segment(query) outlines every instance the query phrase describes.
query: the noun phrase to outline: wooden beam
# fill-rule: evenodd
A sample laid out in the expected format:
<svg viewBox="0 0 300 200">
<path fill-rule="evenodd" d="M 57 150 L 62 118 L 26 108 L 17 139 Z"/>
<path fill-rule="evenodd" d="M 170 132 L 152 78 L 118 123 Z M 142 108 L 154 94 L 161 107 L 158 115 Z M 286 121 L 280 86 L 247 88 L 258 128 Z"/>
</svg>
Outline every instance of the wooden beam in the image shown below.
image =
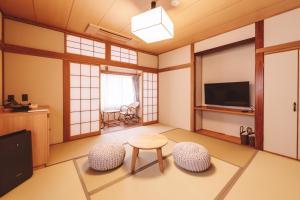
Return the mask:
<svg viewBox="0 0 300 200">
<path fill-rule="evenodd" d="M 209 49 L 199 52 L 195 53 L 196 57 L 198 55 L 203 55 L 212 53 L 225 50 L 228 49 L 236 47 L 247 44 L 250 44 L 255 42 L 255 37 L 254 37 L 252 38 L 251 38 L 243 40 L 228 44 L 213 48 Z"/>
<path fill-rule="evenodd" d="M 192 63 L 189 63 L 185 64 L 179 65 L 167 67 L 166 68 L 158 69 L 158 71 L 159 73 L 164 72 L 170 71 L 177 70 L 185 68 L 187 68 L 191 67 Z"/>
<path fill-rule="evenodd" d="M 159 55 L 152 52 L 149 52 L 139 49 L 123 44 L 121 44 L 105 40 L 92 36 L 89 34 L 84 34 L 77 32 L 64 29 L 48 25 L 42 23 L 36 22 L 26 19 L 16 17 L 4 14 L 3 14 L 2 18 L 5 19 L 7 19 L 32 25 L 48 29 L 60 32 L 67 34 L 75 35 L 76 36 L 85 38 L 102 42 L 106 43 L 106 45 L 113 45 L 120 46 L 133 50 L 144 53 L 157 56 Z M 2 30 L 4 30 L 3 28 Z"/>
<path fill-rule="evenodd" d="M 276 45 L 268 47 L 256 49 L 256 53 L 264 53 L 265 55 L 275 53 L 287 51 L 291 50 L 300 49 L 300 41 L 296 41 L 287 43 L 284 44 Z"/>
<path fill-rule="evenodd" d="M 66 53 L 62 53 L 38 49 L 8 44 L 2 44 L 2 47 L 3 51 L 8 52 L 21 54 L 28 55 L 44 57 L 58 59 L 66 60 L 74 62 L 84 63 L 96 65 L 109 65 L 119 67 L 127 68 L 136 70 L 140 70 L 153 73 L 158 73 L 158 69 L 141 66 L 128 63 L 119 62 L 115 61 L 112 61 L 108 59 L 106 60 L 92 57 L 73 54 Z"/>
<path fill-rule="evenodd" d="M 63 62 L 63 142 L 69 141 L 70 125 L 70 71 L 69 62 L 65 60 Z"/>
<path fill-rule="evenodd" d="M 190 90 L 191 94 L 191 98 L 190 103 L 191 103 L 190 108 L 190 129 L 191 131 L 195 131 L 195 112 L 194 108 L 196 100 L 195 97 L 196 96 L 195 93 L 195 61 L 194 48 L 194 44 L 191 44 L 190 54 L 191 54 L 191 61 L 190 80 L 190 85 L 191 89 Z"/>
<path fill-rule="evenodd" d="M 264 53 L 256 53 L 255 56 L 255 134 L 256 138 L 255 145 L 256 149 L 263 150 L 263 145 L 264 123 Z M 264 21 L 260 21 L 255 23 L 255 48 L 256 50 L 264 47 Z"/>
</svg>

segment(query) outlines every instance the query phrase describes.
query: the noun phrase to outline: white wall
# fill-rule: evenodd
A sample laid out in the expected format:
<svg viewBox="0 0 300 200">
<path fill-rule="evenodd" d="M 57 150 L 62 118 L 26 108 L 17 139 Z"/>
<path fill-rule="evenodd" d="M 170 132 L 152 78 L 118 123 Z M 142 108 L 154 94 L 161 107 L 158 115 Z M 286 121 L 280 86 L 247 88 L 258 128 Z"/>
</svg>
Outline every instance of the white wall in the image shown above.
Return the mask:
<svg viewBox="0 0 300 200">
<path fill-rule="evenodd" d="M 138 65 L 141 66 L 153 68 L 158 68 L 158 56 L 148 54 L 140 52 L 138 52 Z"/>
<path fill-rule="evenodd" d="M 184 128 L 182 129 L 190 130 L 190 108 L 191 102 L 190 73 L 190 68 L 183 68 L 185 69 L 176 70 L 165 72 L 159 74 L 159 122 L 162 123 L 179 128 Z"/>
<path fill-rule="evenodd" d="M 204 93 L 204 84 L 207 83 L 233 82 L 246 81 L 250 81 L 250 95 L 251 99 L 250 101 L 251 105 L 255 105 L 255 95 L 254 91 L 255 75 L 255 48 L 254 44 L 247 44 L 241 46 L 202 56 L 202 77 L 203 81 L 202 90 L 202 99 L 203 105 L 205 96 Z M 254 117 L 217 113 L 203 112 L 202 119 L 202 128 L 213 131 L 239 137 L 239 127 L 242 125 L 249 126 L 254 129 Z"/>
<path fill-rule="evenodd" d="M 191 53 L 191 45 L 188 45 L 183 47 L 164 53 L 159 55 L 159 67 L 160 69 L 173 66 L 181 65 L 183 64 L 190 63 Z"/>
<path fill-rule="evenodd" d="M 5 19 L 4 24 L 5 22 L 5 42 L 9 44 L 13 44 L 27 47 L 57 52 L 64 53 L 64 33 L 44 28 L 15 21 L 11 20 Z"/>
<path fill-rule="evenodd" d="M 264 47 L 271 46 L 300 40 L 300 8 L 293 10 L 270 18 L 265 20 L 264 23 Z"/>
<path fill-rule="evenodd" d="M 203 83 L 210 83 L 229 82 L 250 81 L 250 104 L 255 106 L 255 47 L 254 43 L 240 46 L 222 51 L 210 54 L 204 55 L 202 59 L 202 74 L 203 72 L 202 78 Z M 204 102 L 204 85 L 202 88 L 202 102 Z"/>
<path fill-rule="evenodd" d="M 4 69 L 5 77 L 5 95 L 14 94 L 18 102 L 20 102 L 22 94 L 29 94 L 29 101 L 41 105 L 50 105 L 50 143 L 59 143 L 63 141 L 63 64 L 62 60 L 54 59 L 10 53 L 5 53 L 5 71 Z"/>
<path fill-rule="evenodd" d="M 190 130 L 190 125 L 191 93 L 191 68 L 184 68 L 183 69 L 168 71 L 159 73 L 159 122 L 172 126 L 185 129 Z M 190 63 L 191 53 L 190 51 L 191 49 L 190 45 L 159 55 L 159 68 L 165 68 L 167 67 Z"/>
<path fill-rule="evenodd" d="M 229 44 L 247 39 L 255 37 L 255 24 L 251 24 L 249 25 L 244 27 L 228 32 L 212 37 L 202 41 L 196 42 L 195 45 L 194 52 L 198 52 L 210 49 Z"/>
</svg>

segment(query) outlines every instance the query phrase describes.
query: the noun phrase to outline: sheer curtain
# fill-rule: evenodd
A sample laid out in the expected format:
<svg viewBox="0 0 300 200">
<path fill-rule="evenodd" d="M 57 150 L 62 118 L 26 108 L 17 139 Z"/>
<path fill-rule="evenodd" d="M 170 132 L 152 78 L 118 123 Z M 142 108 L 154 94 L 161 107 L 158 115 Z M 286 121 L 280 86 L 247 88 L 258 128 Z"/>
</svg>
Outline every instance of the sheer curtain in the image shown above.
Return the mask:
<svg viewBox="0 0 300 200">
<path fill-rule="evenodd" d="M 104 110 L 121 109 L 119 108 L 123 105 L 127 105 L 132 103 L 135 102 L 135 90 L 132 76 L 121 75 L 105 74 L 101 74 L 101 109 Z"/>
</svg>

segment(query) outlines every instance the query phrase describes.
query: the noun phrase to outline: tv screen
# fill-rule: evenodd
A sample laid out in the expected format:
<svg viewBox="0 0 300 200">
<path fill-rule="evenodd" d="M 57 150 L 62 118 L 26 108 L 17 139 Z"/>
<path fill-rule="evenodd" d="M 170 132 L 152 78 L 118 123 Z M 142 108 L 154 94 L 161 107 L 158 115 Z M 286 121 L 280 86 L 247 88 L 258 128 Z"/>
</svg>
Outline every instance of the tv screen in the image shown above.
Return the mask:
<svg viewBox="0 0 300 200">
<path fill-rule="evenodd" d="M 205 104 L 212 105 L 233 106 L 244 107 L 248 107 L 250 106 L 249 87 L 249 82 L 228 82 L 226 83 L 212 83 L 206 84 L 204 85 L 205 89 Z"/>
</svg>

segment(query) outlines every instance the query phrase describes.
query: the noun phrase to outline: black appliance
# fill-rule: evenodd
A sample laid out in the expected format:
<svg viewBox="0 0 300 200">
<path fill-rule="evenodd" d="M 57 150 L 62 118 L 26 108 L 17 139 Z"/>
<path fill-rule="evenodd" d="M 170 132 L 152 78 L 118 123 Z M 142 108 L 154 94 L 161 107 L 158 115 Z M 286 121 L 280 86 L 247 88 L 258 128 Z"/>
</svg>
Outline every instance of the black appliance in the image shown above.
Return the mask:
<svg viewBox="0 0 300 200">
<path fill-rule="evenodd" d="M 33 172 L 32 155 L 31 132 L 26 130 L 15 132 L 4 136 L 0 136 L 0 163 L 1 161 L 0 170 L 0 196 L 2 196 L 32 176 Z"/>
<path fill-rule="evenodd" d="M 249 82 L 229 82 L 225 83 L 214 83 L 204 84 L 205 94 L 205 104 L 212 105 L 232 106 L 245 107 L 249 107 L 250 105 L 250 97 Z"/>
</svg>

